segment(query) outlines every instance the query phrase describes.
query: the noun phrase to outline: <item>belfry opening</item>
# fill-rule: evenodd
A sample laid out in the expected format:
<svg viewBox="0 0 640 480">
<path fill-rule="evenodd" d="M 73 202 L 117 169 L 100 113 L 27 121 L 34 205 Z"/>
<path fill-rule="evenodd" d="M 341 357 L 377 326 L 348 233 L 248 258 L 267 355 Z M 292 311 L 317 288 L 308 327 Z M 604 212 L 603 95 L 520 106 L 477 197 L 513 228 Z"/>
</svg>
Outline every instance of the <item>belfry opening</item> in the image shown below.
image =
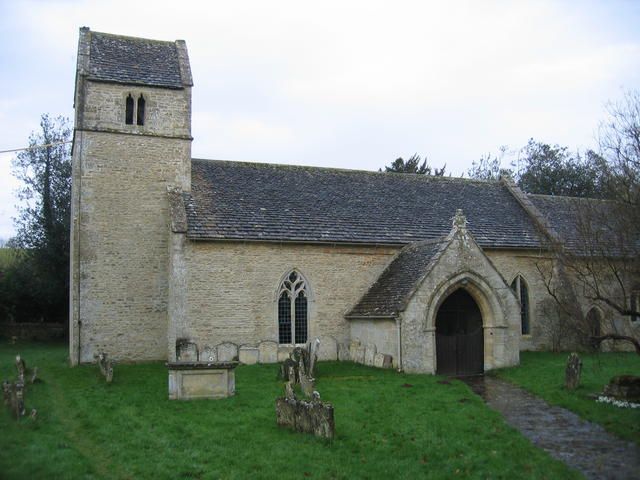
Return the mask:
<svg viewBox="0 0 640 480">
<path fill-rule="evenodd" d="M 484 343 L 482 314 L 477 304 L 471 295 L 465 289 L 458 289 L 449 295 L 439 307 L 436 318 L 436 350 L 437 374 L 457 376 L 478 375 L 484 373 Z"/>
</svg>

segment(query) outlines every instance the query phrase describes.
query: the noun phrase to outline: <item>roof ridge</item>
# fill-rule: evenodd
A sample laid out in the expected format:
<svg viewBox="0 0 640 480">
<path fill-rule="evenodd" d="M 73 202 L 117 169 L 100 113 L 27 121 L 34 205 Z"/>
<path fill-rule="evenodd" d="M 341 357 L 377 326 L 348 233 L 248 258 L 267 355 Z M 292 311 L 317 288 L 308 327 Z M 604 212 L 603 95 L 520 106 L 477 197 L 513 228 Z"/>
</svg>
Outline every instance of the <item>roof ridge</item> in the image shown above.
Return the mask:
<svg viewBox="0 0 640 480">
<path fill-rule="evenodd" d="M 264 162 L 241 160 L 211 159 L 197 158 L 191 158 L 192 162 L 212 162 L 233 165 L 263 168 L 278 168 L 290 170 L 311 170 L 342 173 L 381 175 L 389 173 L 402 178 L 408 178 L 427 179 L 435 181 L 441 181 L 465 183 L 476 183 L 484 185 L 500 185 L 499 180 L 487 180 L 447 176 L 439 176 L 409 173 L 399 172 L 385 172 L 370 170 L 355 169 L 335 167 L 323 167 L 311 165 L 286 164 L 280 163 Z"/>
<path fill-rule="evenodd" d="M 615 203 L 617 201 L 610 199 L 591 197 L 584 197 L 565 195 L 544 194 L 526 193 L 526 195 L 530 197 L 545 198 L 561 199 L 583 201 L 594 201 L 611 202 Z"/>
<path fill-rule="evenodd" d="M 115 34 L 106 32 L 102 32 L 91 30 L 89 30 L 90 33 L 99 35 L 128 41 L 141 42 L 149 42 L 175 45 L 175 42 L 179 39 L 173 40 L 161 40 L 127 35 Z"/>
</svg>

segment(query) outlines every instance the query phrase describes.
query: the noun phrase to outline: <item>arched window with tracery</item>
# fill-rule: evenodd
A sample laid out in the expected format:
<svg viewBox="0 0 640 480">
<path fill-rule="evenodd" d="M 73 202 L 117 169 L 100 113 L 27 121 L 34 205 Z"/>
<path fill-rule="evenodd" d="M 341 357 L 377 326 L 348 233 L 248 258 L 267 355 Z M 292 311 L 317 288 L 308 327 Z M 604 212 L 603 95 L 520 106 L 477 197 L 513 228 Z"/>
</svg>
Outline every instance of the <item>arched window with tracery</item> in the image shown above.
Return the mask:
<svg viewBox="0 0 640 480">
<path fill-rule="evenodd" d="M 519 275 L 512 281 L 511 287 L 520 301 L 521 332 L 524 336 L 530 334 L 530 325 L 529 302 L 528 287 L 523 277 Z"/>
<path fill-rule="evenodd" d="M 305 279 L 298 272 L 294 270 L 284 279 L 280 287 L 278 295 L 278 317 L 279 339 L 279 344 L 302 344 L 307 342 L 308 332 L 308 291 Z"/>
</svg>

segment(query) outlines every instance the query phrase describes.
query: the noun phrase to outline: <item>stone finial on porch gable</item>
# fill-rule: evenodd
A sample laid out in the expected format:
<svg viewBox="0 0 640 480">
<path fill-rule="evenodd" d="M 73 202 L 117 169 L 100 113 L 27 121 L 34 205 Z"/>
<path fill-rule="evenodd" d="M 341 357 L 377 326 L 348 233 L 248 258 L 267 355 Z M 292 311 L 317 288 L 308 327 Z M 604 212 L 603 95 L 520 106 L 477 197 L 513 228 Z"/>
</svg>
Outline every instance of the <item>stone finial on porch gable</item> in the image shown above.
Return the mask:
<svg viewBox="0 0 640 480">
<path fill-rule="evenodd" d="M 452 220 L 452 229 L 450 233 L 448 238 L 451 239 L 458 237 L 461 241 L 460 247 L 468 249 L 469 247 L 469 241 L 468 243 L 469 235 L 467 229 L 467 224 L 468 222 L 462 210 L 463 209 L 457 209 L 455 214 Z"/>
<path fill-rule="evenodd" d="M 457 209 L 454 217 L 453 218 L 453 229 L 462 233 L 466 233 L 466 229 L 467 221 L 466 217 L 463 213 L 462 209 Z"/>
</svg>

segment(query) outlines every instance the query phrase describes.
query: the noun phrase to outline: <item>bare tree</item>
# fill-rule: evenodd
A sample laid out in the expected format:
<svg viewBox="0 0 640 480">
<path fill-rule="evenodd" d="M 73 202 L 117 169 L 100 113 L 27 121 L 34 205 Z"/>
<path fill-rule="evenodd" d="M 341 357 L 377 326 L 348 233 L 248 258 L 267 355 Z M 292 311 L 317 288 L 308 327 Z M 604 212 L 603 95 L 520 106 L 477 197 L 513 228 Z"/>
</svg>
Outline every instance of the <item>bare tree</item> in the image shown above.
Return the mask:
<svg viewBox="0 0 640 480">
<path fill-rule="evenodd" d="M 605 173 L 607 196 L 614 200 L 576 199 L 568 200 L 567 213 L 563 219 L 561 236 L 551 242 L 554 261 L 548 264 L 541 262 L 537 265 L 548 291 L 562 311 L 562 315 L 583 342 L 597 345 L 606 340 L 629 342 L 640 355 L 640 199 L 640 94 L 634 92 L 626 94 L 623 102 L 609 105 L 610 120 L 602 126 L 600 141 L 601 156 L 607 160 Z M 599 305 L 613 312 L 619 317 L 627 319 L 627 323 L 611 321 L 602 331 L 594 328 L 593 321 L 580 306 L 579 297 L 583 297 L 589 304 Z"/>
</svg>

